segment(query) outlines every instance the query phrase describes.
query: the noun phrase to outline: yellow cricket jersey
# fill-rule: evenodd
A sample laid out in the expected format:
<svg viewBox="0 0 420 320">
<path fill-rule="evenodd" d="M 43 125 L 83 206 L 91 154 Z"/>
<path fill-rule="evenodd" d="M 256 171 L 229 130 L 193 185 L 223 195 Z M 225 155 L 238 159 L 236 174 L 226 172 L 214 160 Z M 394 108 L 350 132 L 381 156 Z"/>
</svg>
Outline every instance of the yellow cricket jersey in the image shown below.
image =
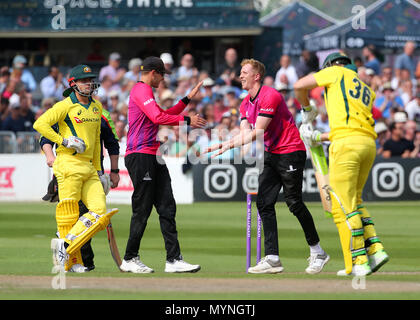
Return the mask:
<svg viewBox="0 0 420 320">
<path fill-rule="evenodd" d="M 372 106 L 376 96 L 373 90 L 360 79 L 356 71 L 348 67 L 334 66 L 322 70 L 314 74 L 317 84 L 325 88 L 324 97 L 331 130 L 329 137 L 331 141 L 342 137 L 362 135 L 370 136 L 375 140 L 377 136 L 374 130 L 375 122 L 372 115 Z"/>
<path fill-rule="evenodd" d="M 101 170 L 100 151 L 101 153 L 100 139 L 102 107 L 101 103 L 93 99 L 90 99 L 89 105 L 84 105 L 79 102 L 74 92 L 65 99 L 57 103 L 38 118 L 35 122 L 33 126 L 40 134 L 58 145 L 56 152 L 58 157 L 61 153 L 71 155 L 82 160 L 92 162 L 97 171 Z M 67 138 L 71 136 L 76 136 L 82 139 L 86 145 L 86 150 L 81 154 L 76 154 L 73 149 L 64 147 L 62 144 L 64 138 Z M 52 125 L 58 124 L 58 133 L 53 130 Z"/>
</svg>

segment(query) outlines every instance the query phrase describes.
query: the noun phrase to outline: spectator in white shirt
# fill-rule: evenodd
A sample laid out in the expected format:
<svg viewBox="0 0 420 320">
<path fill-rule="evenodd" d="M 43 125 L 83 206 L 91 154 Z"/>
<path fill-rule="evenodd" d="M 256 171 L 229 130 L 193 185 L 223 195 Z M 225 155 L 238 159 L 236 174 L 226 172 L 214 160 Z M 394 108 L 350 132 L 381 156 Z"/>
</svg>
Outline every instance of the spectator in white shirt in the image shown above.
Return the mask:
<svg viewBox="0 0 420 320">
<path fill-rule="evenodd" d="M 191 54 L 187 53 L 182 57 L 181 61 L 181 65 L 177 70 L 176 75 L 177 79 L 184 78 L 190 78 L 193 76 L 198 76 L 198 71 L 196 67 L 194 67 L 194 58 Z"/>
<path fill-rule="evenodd" d="M 13 62 L 13 69 L 9 71 L 11 71 L 11 74 L 14 69 L 16 69 L 21 73 L 21 77 L 20 79 L 25 86 L 25 87 L 28 92 L 32 92 L 36 90 L 37 84 L 32 74 L 26 67 L 27 63 L 27 59 L 23 56 L 22 55 L 18 55 L 14 57 Z"/>
<path fill-rule="evenodd" d="M 281 67 L 276 74 L 275 81 L 275 87 L 280 86 L 281 78 L 282 75 L 286 75 L 288 80 L 288 85 L 291 89 L 293 87 L 294 83 L 298 80 L 298 76 L 295 68 L 291 63 L 290 57 L 287 55 L 283 55 L 280 60 L 280 63 Z"/>
<path fill-rule="evenodd" d="M 126 74 L 125 72 L 124 78 L 129 80 L 137 82 L 141 80 L 140 79 L 141 74 L 140 69 L 142 62 L 143 61 L 139 58 L 134 58 L 130 60 L 129 63 L 128 68 L 129 66 L 129 70 Z"/>
<path fill-rule="evenodd" d="M 115 52 L 110 54 L 108 62 L 108 65 L 101 68 L 99 75 L 99 81 L 103 80 L 105 76 L 108 76 L 111 81 L 112 81 L 112 85 L 111 90 L 117 90 L 121 89 L 119 84 L 126 72 L 125 68 L 120 68 L 120 63 L 121 57 L 119 53 Z"/>
<path fill-rule="evenodd" d="M 420 123 L 420 91 L 418 91 L 416 95 L 416 98 L 411 101 L 406 105 L 405 110 L 406 111 L 408 115 L 408 119 L 411 120 L 418 121 L 416 122 Z"/>
<path fill-rule="evenodd" d="M 62 100 L 62 94 L 67 85 L 64 79 L 63 80 L 63 75 L 56 66 L 51 66 L 49 69 L 49 75 L 42 79 L 40 83 L 40 88 L 44 99 L 45 98 L 54 98 L 58 100 Z"/>
</svg>

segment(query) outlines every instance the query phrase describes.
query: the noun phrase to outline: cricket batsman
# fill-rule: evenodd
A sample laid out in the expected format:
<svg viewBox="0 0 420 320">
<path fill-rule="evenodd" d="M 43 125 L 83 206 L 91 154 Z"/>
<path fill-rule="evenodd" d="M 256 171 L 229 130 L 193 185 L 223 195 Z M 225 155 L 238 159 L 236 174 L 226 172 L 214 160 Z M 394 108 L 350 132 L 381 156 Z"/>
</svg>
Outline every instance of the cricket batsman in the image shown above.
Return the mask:
<svg viewBox="0 0 420 320">
<path fill-rule="evenodd" d="M 300 131 L 302 137 L 309 146 L 327 140 L 331 141 L 329 152 L 330 180 L 332 204 L 332 214 L 338 231 L 345 263 L 345 270 L 338 271 L 337 275 L 347 275 L 364 276 L 376 271 L 389 260 L 382 244 L 376 233 L 372 219 L 368 211 L 363 205 L 362 196 L 363 189 L 376 156 L 376 149 L 375 140 L 377 136 L 374 130 L 374 121 L 371 111 L 375 96 L 374 91 L 359 78 L 356 67 L 346 55 L 337 52 L 327 56 L 320 71 L 302 78 L 295 83 L 294 87 L 297 98 L 303 107 L 302 118 L 302 125 Z M 312 123 L 317 115 L 316 107 L 310 104 L 308 97 L 309 90 L 320 86 L 325 88 L 324 95 L 331 131 L 325 134 L 312 129 Z"/>
<path fill-rule="evenodd" d="M 34 124 L 34 129 L 47 139 L 55 143 L 59 146 L 56 150 L 57 156 L 53 165 L 53 171 L 58 183 L 59 202 L 56 208 L 56 220 L 60 239 L 52 239 L 51 244 L 54 264 L 69 271 L 73 265 L 82 265 L 82 260 L 80 248 L 99 231 L 105 229 L 112 215 L 117 213 L 117 208 L 107 212 L 106 207 L 105 193 L 99 176 L 102 172 L 101 161 L 100 129 L 101 125 L 102 107 L 101 103 L 93 99 L 92 95 L 99 86 L 94 80 L 96 76 L 88 65 L 79 65 L 70 70 L 69 87 L 63 93 L 65 99 L 57 103 L 43 114 Z M 79 218 L 79 200 L 83 202 L 90 211 Z M 53 130 L 52 125 L 58 123 L 58 133 Z"/>
<path fill-rule="evenodd" d="M 100 179 L 104 189 L 105 195 L 107 195 L 111 187 L 116 188 L 120 180 L 118 167 L 119 149 L 118 137 L 115 130 L 115 125 L 112 119 L 111 119 L 109 111 L 104 108 L 102 111 L 100 140 L 102 145 L 106 148 L 109 155 L 111 168 L 109 176 L 105 172 Z M 95 269 L 94 260 L 94 254 L 89 239 L 81 248 L 81 253 L 83 265 L 74 264 L 69 271 L 81 273 Z M 47 164 L 51 168 L 56 158 L 53 149 L 56 145 L 51 141 L 42 136 L 40 139 L 40 146 L 45 155 Z M 53 202 L 59 201 L 58 198 L 58 191 L 57 180 L 54 176 L 48 187 L 48 193 L 43 198 L 43 200 Z M 83 202 L 79 200 L 79 217 L 89 212 Z M 102 148 L 101 153 L 101 164 L 102 172 L 104 172 L 103 162 L 104 158 Z M 58 127 L 56 123 L 52 128 L 58 133 Z"/>
</svg>

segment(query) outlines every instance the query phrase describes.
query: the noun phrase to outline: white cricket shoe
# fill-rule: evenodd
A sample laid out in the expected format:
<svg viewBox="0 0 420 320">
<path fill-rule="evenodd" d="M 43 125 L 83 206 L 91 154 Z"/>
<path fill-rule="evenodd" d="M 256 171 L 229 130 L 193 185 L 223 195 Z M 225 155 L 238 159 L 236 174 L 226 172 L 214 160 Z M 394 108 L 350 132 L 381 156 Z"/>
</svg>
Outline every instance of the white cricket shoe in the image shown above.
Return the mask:
<svg viewBox="0 0 420 320">
<path fill-rule="evenodd" d="M 309 258 L 308 259 L 309 265 L 305 270 L 306 273 L 311 274 L 316 274 L 322 271 L 323 268 L 326 263 L 330 260 L 330 256 L 324 252 L 324 254 L 311 254 Z"/>
<path fill-rule="evenodd" d="M 363 264 L 353 264 L 352 271 L 350 274 L 347 274 L 345 269 L 341 270 L 337 272 L 337 276 L 366 276 L 371 274 L 372 272 L 372 270 L 367 262 Z"/>
<path fill-rule="evenodd" d="M 58 266 L 64 268 L 65 264 L 68 260 L 69 256 L 66 251 L 66 249 L 64 245 L 65 241 L 62 239 L 53 238 L 51 241 L 51 247 L 53 258 L 53 262 L 55 266 Z"/>
<path fill-rule="evenodd" d="M 83 273 L 88 272 L 88 268 L 87 268 L 80 264 L 75 264 L 67 271 L 70 272 L 79 273 Z"/>
<path fill-rule="evenodd" d="M 123 261 L 120 267 L 120 270 L 125 272 L 140 273 L 152 273 L 155 271 L 151 268 L 150 268 L 144 264 L 140 261 L 139 257 L 136 257 L 129 260 L 128 261 L 124 260 Z"/>
<path fill-rule="evenodd" d="M 385 251 L 383 250 L 380 250 L 375 253 L 376 254 L 370 255 L 368 255 L 369 264 L 372 270 L 372 272 L 375 272 L 387 262 L 389 261 L 389 257 Z"/>
<path fill-rule="evenodd" d="M 197 272 L 201 269 L 200 265 L 192 265 L 181 259 L 179 260 L 175 260 L 171 262 L 166 261 L 165 268 L 165 272 L 170 273 L 193 273 Z"/>
<path fill-rule="evenodd" d="M 282 266 L 280 259 L 277 261 L 270 260 L 267 256 L 260 260 L 260 261 L 256 266 L 248 268 L 248 273 L 257 274 L 270 274 L 281 273 L 284 269 Z"/>
</svg>

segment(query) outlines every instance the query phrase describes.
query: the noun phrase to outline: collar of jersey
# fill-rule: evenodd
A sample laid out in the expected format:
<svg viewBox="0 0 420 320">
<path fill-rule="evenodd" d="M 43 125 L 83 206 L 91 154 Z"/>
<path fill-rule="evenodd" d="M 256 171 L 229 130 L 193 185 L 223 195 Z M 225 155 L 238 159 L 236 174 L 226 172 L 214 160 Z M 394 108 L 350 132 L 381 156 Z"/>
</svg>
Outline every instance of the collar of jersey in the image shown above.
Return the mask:
<svg viewBox="0 0 420 320">
<path fill-rule="evenodd" d="M 78 100 L 76 95 L 74 91 L 69 95 L 69 96 L 72 102 L 72 103 L 76 104 L 77 103 L 84 107 L 86 109 L 88 109 L 90 105 L 93 100 L 92 97 L 89 97 L 89 104 L 86 105 L 82 103 Z"/>
<path fill-rule="evenodd" d="M 357 73 L 357 69 L 356 65 L 352 64 L 348 64 L 344 66 L 344 67 Z"/>
<path fill-rule="evenodd" d="M 250 97 L 250 102 L 253 103 L 255 101 L 259 94 L 263 85 L 261 84 L 259 89 L 257 93 L 254 98 Z"/>
</svg>

